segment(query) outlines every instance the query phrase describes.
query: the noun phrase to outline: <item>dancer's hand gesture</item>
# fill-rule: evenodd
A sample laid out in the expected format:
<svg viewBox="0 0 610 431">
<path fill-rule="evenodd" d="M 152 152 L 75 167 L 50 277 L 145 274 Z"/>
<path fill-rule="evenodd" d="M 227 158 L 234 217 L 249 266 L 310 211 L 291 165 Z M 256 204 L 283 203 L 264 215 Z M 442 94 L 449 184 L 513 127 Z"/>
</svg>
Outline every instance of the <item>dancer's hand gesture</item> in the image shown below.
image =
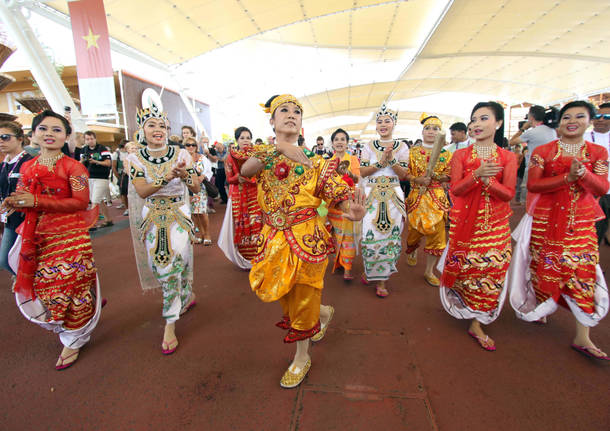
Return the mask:
<svg viewBox="0 0 610 431">
<path fill-rule="evenodd" d="M 426 176 L 421 176 L 414 179 L 414 182 L 418 185 L 426 187 L 430 184 L 431 180 L 431 178 Z"/>
<path fill-rule="evenodd" d="M 10 200 L 5 199 L 1 204 L 0 207 L 0 213 L 3 213 L 5 217 L 7 217 L 14 213 L 16 209 L 10 204 Z"/>
<path fill-rule="evenodd" d="M 380 163 L 385 166 L 389 164 L 393 157 L 393 149 L 391 145 L 390 147 L 386 147 L 383 152 L 382 159 Z"/>
<path fill-rule="evenodd" d="M 574 158 L 572 161 L 567 179 L 568 182 L 574 182 L 581 178 L 586 172 L 586 168 L 583 163 L 584 162 Z"/>
<path fill-rule="evenodd" d="M 188 176 L 188 172 L 186 170 L 186 162 L 182 161 L 178 163 L 172 168 L 172 174 L 173 178 L 177 178 L 184 179 Z"/>
<path fill-rule="evenodd" d="M 295 162 L 303 165 L 310 169 L 313 165 L 312 162 L 305 154 L 302 148 L 293 145 L 287 144 L 278 144 L 276 147 L 279 152 L 289 159 Z"/>
<path fill-rule="evenodd" d="M 493 161 L 483 160 L 479 168 L 475 170 L 475 175 L 481 178 L 488 177 L 492 177 L 496 175 L 502 171 L 503 167 Z"/>
<path fill-rule="evenodd" d="M 8 204 L 8 208 L 12 208 L 14 210 L 19 210 L 19 208 L 30 208 L 34 207 L 35 203 L 35 198 L 33 194 L 28 192 L 24 190 L 18 190 L 14 192 L 9 196 L 5 199 L 4 203 Z"/>
<path fill-rule="evenodd" d="M 360 189 L 356 187 L 354 194 L 352 198 L 348 200 L 343 202 L 342 209 L 346 218 L 352 221 L 357 221 L 362 220 L 366 212 L 365 204 L 366 198 L 364 192 Z"/>
</svg>

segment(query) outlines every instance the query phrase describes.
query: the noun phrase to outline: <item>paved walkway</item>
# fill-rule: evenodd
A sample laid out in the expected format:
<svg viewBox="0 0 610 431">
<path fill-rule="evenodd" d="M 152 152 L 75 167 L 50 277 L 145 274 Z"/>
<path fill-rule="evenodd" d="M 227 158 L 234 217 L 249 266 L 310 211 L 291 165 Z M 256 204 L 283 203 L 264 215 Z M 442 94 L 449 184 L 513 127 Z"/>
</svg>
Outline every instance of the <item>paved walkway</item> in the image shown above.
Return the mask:
<svg viewBox="0 0 610 431">
<path fill-rule="evenodd" d="M 356 282 L 345 284 L 340 275 L 327 274 L 324 301 L 335 306 L 336 315 L 325 339 L 312 349 L 312 368 L 303 386 L 292 391 L 279 388 L 279 379 L 292 358 L 294 346 L 282 344 L 283 332 L 273 326 L 280 316 L 279 304 L 263 304 L 250 291 L 246 273 L 232 266 L 217 247 L 195 247 L 195 289 L 199 304 L 176 324 L 180 345 L 175 355 L 164 357 L 160 351 L 164 323 L 160 316 L 161 300 L 159 293 L 143 294 L 139 286 L 128 230 L 120 230 L 94 238 L 94 249 L 104 296 L 109 300 L 97 330 L 74 366 L 58 373 L 53 367 L 61 348 L 57 337 L 26 321 L 19 312 L 9 291 L 9 276 L 0 273 L 0 299 L 2 354 L 0 358 L 0 430 L 268 430 L 272 431 L 389 430 L 610 430 L 609 386 L 610 367 L 584 358 L 569 348 L 575 325 L 567 310 L 560 310 L 543 326 L 518 322 L 508 305 L 489 331 L 499 347 L 495 353 L 483 352 L 466 333 L 467 322 L 454 320 L 442 310 L 437 291 L 423 282 L 423 262 L 410 269 L 402 257 L 399 273 L 389 281 L 390 296 L 382 300 L 374 296 L 374 289 Z M 592 331 L 595 342 L 610 351 L 610 317 Z M 224 206 L 211 218 L 214 231 L 219 232 Z M 602 249 L 603 269 L 610 267 L 610 246 Z M 362 265 L 358 261 L 354 273 L 360 273 Z"/>
</svg>

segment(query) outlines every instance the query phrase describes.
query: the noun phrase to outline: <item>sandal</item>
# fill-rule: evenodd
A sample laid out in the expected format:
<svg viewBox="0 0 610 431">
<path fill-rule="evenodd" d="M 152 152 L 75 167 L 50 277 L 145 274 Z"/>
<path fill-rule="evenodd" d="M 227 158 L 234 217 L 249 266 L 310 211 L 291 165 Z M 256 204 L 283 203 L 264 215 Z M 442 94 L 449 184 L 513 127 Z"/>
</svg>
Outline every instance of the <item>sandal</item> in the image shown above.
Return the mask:
<svg viewBox="0 0 610 431">
<path fill-rule="evenodd" d="M 201 238 L 196 238 L 192 240 L 192 243 L 195 244 L 201 244 L 205 241 Z"/>
<path fill-rule="evenodd" d="M 427 283 L 428 284 L 433 287 L 439 287 L 440 285 L 440 280 L 434 275 L 428 275 L 424 274 L 424 278 Z"/>
<path fill-rule="evenodd" d="M 376 286 L 376 295 L 381 298 L 384 298 L 388 296 L 390 294 L 385 286 L 378 286 L 380 285 Z"/>
<path fill-rule="evenodd" d="M 600 349 L 596 347 L 592 347 L 582 346 L 575 344 L 571 344 L 571 347 L 578 352 L 590 358 L 605 361 L 610 361 L 610 356 L 604 355 Z"/>
<path fill-rule="evenodd" d="M 180 313 L 180 315 L 183 315 L 192 309 L 197 303 L 195 299 L 193 299 Z"/>
<path fill-rule="evenodd" d="M 286 371 L 282 377 L 280 382 L 280 386 L 287 389 L 292 388 L 299 386 L 304 379 L 310 369 L 312 360 L 308 359 L 304 366 L 300 369 L 294 366 L 295 372 L 291 371 L 292 365 Z"/>
<path fill-rule="evenodd" d="M 76 362 L 78 358 L 79 350 L 76 351 L 66 357 L 61 356 L 61 353 L 59 359 L 61 361 L 60 365 L 55 365 L 55 369 L 59 371 L 70 367 L 71 366 Z M 75 355 L 77 355 L 76 357 L 73 361 L 66 363 L 65 361 L 69 359 Z"/>
<path fill-rule="evenodd" d="M 365 274 L 362 274 L 361 276 L 361 280 L 362 284 L 367 285 L 369 285 L 369 283 L 367 279 Z"/>
<path fill-rule="evenodd" d="M 468 333 L 471 337 L 475 338 L 475 339 L 481 347 L 482 348 L 487 351 L 495 351 L 496 349 L 495 344 L 491 345 L 489 340 L 494 341 L 490 339 L 488 335 L 484 337 L 477 336 L 475 333 L 469 330 Z"/>
<path fill-rule="evenodd" d="M 212 245 L 212 240 L 210 239 L 204 239 L 203 241 L 203 245 L 205 246 L 209 246 Z"/>
<path fill-rule="evenodd" d="M 344 281 L 349 282 L 353 280 L 354 280 L 354 276 L 350 274 L 344 274 L 343 277 Z"/>
<path fill-rule="evenodd" d="M 107 222 L 100 224 L 98 228 L 104 228 L 109 227 L 114 225 L 115 224 L 111 221 L 107 221 Z"/>
<path fill-rule="evenodd" d="M 330 306 L 329 314 L 329 318 L 327 322 L 325 324 L 321 325 L 320 331 L 312 337 L 311 336 L 311 341 L 315 343 L 321 341 L 324 337 L 328 328 L 328 327 L 331 322 L 335 312 L 334 307 Z"/>
<path fill-rule="evenodd" d="M 165 355 L 169 355 L 175 352 L 178 346 L 178 342 L 176 338 L 174 338 L 174 339 L 168 342 L 164 341 L 162 343 L 162 353 Z M 176 343 L 173 348 L 170 348 L 170 345 L 175 342 L 177 342 Z M 163 347 L 167 345 L 167 349 Z"/>
</svg>

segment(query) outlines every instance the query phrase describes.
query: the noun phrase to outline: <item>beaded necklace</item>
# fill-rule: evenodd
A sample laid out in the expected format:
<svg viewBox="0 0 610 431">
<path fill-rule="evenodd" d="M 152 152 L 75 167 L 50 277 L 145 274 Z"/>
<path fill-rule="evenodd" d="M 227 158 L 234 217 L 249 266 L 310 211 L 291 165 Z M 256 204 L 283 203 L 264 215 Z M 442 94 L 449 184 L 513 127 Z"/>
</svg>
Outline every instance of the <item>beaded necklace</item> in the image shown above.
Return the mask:
<svg viewBox="0 0 610 431">
<path fill-rule="evenodd" d="M 64 155 L 61 151 L 60 153 L 54 156 L 48 157 L 42 158 L 44 157 L 39 157 L 37 161 L 38 164 L 45 166 L 50 170 L 54 168 L 56 164 Z"/>
<path fill-rule="evenodd" d="M 560 138 L 559 140 L 559 145 L 561 149 L 565 155 L 574 157 L 578 156 L 578 155 L 584 144 L 584 140 L 576 144 L 568 144 L 564 143 Z"/>
<path fill-rule="evenodd" d="M 497 146 L 495 144 L 491 145 L 483 145 L 473 144 L 473 155 L 484 160 L 488 160 L 491 156 L 495 156 L 497 154 L 496 150 Z"/>
</svg>

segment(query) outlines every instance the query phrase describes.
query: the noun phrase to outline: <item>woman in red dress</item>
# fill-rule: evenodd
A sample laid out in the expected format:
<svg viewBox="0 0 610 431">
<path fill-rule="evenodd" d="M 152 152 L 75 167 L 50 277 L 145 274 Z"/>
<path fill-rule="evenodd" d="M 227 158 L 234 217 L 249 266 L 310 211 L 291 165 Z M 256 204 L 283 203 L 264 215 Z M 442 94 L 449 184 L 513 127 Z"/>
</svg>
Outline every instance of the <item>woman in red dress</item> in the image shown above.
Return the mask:
<svg viewBox="0 0 610 431">
<path fill-rule="evenodd" d="M 528 191 L 535 196 L 528 195 L 528 212 L 515 232 L 516 240 L 515 257 L 511 270 L 511 304 L 520 319 L 545 322 L 546 317 L 555 311 L 559 303 L 570 309 L 576 318 L 576 334 L 571 347 L 585 355 L 596 359 L 610 360 L 607 354 L 600 350 L 590 339 L 589 328 L 597 324 L 608 312 L 608 291 L 599 263 L 599 254 L 595 226 L 595 222 L 605 216 L 595 198 L 605 194 L 609 188 L 608 177 L 608 151 L 603 147 L 583 140 L 583 136 L 596 112 L 593 106 L 583 100 L 567 103 L 560 111 L 558 135 L 562 138 L 538 147 L 532 153 L 528 177 Z"/>
<path fill-rule="evenodd" d="M 25 163 L 21 169 L 21 180 L 16 192 L 4 201 L 3 207 L 9 211 L 23 211 L 26 218 L 17 231 L 21 237 L 21 247 L 19 251 L 17 277 L 14 289 L 20 310 L 29 320 L 57 333 L 64 347 L 56 365 L 57 371 L 69 367 L 77 360 L 80 348 L 89 341 L 90 335 L 98 322 L 101 307 L 99 287 L 88 228 L 97 221 L 97 211 L 87 211 L 89 197 L 87 169 L 79 162 L 63 154 L 61 150 L 71 131 L 68 121 L 62 116 L 51 111 L 45 111 L 34 118 L 32 128 L 36 140 L 41 146 L 41 155 Z M 18 252 L 15 247 L 11 254 Z"/>
<path fill-rule="evenodd" d="M 515 193 L 517 167 L 515 155 L 497 145 L 503 137 L 504 110 L 497 102 L 483 102 L 476 105 L 471 114 L 472 126 L 476 141 L 473 145 L 455 152 L 451 162 L 451 192 L 453 204 L 450 215 L 450 238 L 441 281 L 441 302 L 448 313 L 457 318 L 472 320 L 468 332 L 484 350 L 492 351 L 496 349 L 494 340 L 484 333 L 481 324 L 489 324 L 499 316 L 507 291 L 505 284 L 506 275 L 511 259 L 511 245 L 509 220 L 512 213 L 509 203 Z"/>
<path fill-rule="evenodd" d="M 252 134 L 248 128 L 242 126 L 235 130 L 236 146 L 230 150 L 225 165 L 230 198 L 220 235 L 219 244 L 229 259 L 243 270 L 251 268 L 250 261 L 256 253 L 258 237 L 262 228 L 262 213 L 257 200 L 257 184 L 255 178 L 246 178 L 240 174 L 241 165 L 248 159 L 247 150 L 252 149 Z"/>
</svg>

